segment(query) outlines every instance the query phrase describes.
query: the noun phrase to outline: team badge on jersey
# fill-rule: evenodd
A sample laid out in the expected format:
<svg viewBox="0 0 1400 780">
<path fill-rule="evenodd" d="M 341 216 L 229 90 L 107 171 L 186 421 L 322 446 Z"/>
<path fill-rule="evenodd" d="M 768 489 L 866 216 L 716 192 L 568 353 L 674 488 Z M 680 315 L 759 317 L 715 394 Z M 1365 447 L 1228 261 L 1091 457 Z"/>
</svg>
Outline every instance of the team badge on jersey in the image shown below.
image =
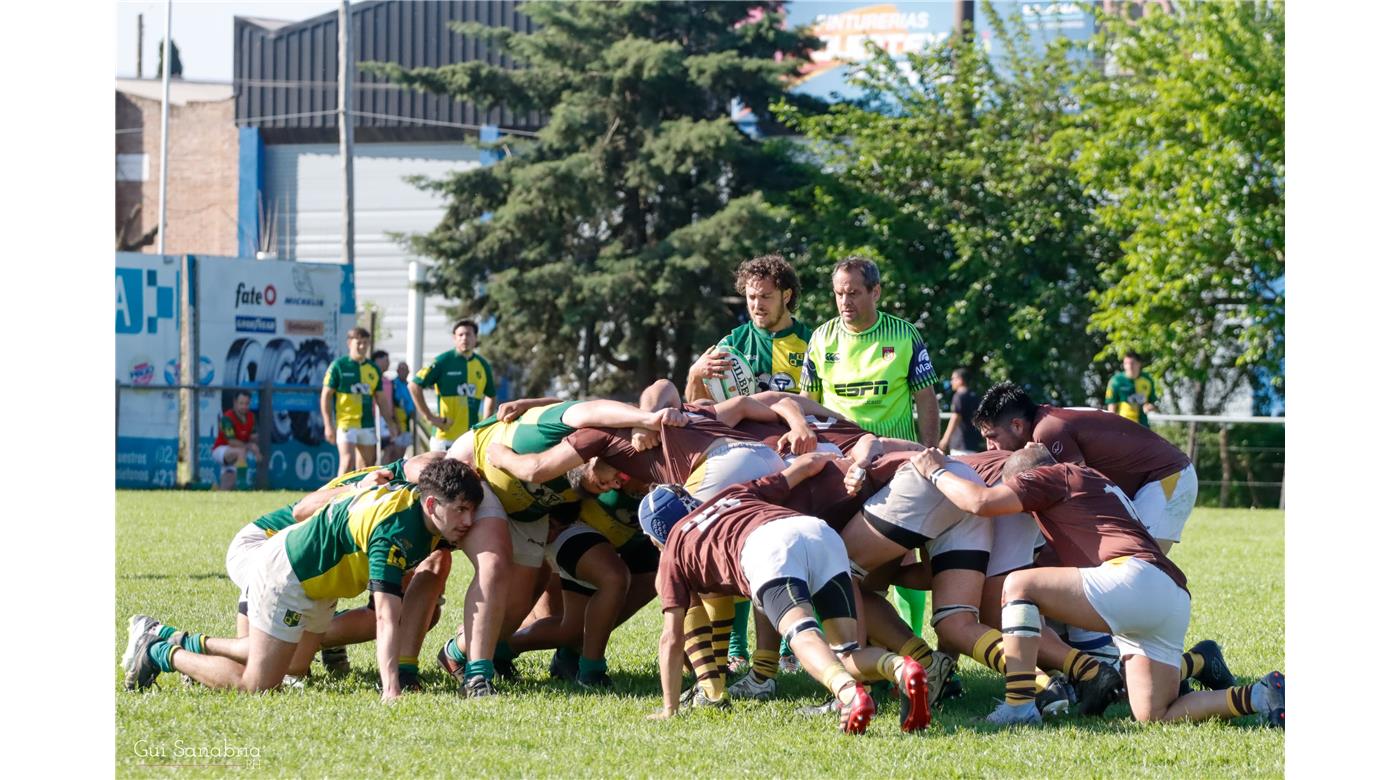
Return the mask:
<svg viewBox="0 0 1400 780">
<path fill-rule="evenodd" d="M 407 564 L 406 557 L 400 548 L 396 545 L 391 545 L 386 557 L 387 564 L 401 569 L 407 569 Z"/>
<path fill-rule="evenodd" d="M 284 624 L 289 627 L 296 627 L 300 623 L 302 615 L 300 613 L 289 610 L 287 610 L 283 617 Z"/>
<path fill-rule="evenodd" d="M 882 359 L 889 360 L 894 358 L 896 353 L 896 348 L 887 346 L 882 348 Z"/>
</svg>

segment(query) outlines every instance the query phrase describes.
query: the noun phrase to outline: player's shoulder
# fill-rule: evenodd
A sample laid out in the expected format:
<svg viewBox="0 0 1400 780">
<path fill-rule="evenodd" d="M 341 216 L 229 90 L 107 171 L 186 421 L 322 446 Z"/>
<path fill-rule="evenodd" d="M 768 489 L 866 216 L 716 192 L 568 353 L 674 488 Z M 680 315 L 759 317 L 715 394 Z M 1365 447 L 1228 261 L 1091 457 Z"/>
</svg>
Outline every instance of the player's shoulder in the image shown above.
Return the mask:
<svg viewBox="0 0 1400 780">
<path fill-rule="evenodd" d="M 876 326 L 884 330 L 888 339 L 908 339 L 918 342 L 922 342 L 922 337 L 915 325 L 911 322 L 895 315 L 882 311 L 881 315 L 885 321 Z"/>
<path fill-rule="evenodd" d="M 822 323 L 815 328 L 811 330 L 808 339 L 809 343 L 822 342 L 830 340 L 837 331 L 840 322 L 838 317 L 834 317 Z"/>
<path fill-rule="evenodd" d="M 757 335 L 757 331 L 751 321 L 745 321 L 732 329 L 729 333 L 722 337 L 718 343 L 729 346 L 738 346 L 745 341 L 751 339 Z"/>
<path fill-rule="evenodd" d="M 479 352 L 474 351 L 472 357 L 467 359 L 467 363 L 474 362 L 478 363 L 484 367 L 489 369 L 490 365 L 489 361 Z"/>
<path fill-rule="evenodd" d="M 437 354 L 431 361 L 431 365 L 441 364 L 451 360 L 457 353 L 453 348 Z"/>
<path fill-rule="evenodd" d="M 814 330 L 804 322 L 793 318 L 792 334 L 805 341 L 810 341 Z"/>
</svg>

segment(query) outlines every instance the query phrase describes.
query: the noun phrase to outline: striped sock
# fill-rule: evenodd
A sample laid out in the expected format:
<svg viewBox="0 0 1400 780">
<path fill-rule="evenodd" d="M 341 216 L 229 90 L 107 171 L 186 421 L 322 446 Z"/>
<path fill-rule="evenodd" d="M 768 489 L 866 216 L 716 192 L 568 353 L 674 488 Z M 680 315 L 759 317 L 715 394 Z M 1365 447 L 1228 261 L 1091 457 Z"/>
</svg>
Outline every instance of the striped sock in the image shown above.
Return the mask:
<svg viewBox="0 0 1400 780">
<path fill-rule="evenodd" d="M 1006 678 L 1005 703 L 1011 706 L 1020 706 L 1034 701 L 1036 681 L 1036 673 L 1032 671 L 1021 673 L 1007 673 Z"/>
<path fill-rule="evenodd" d="M 148 646 L 148 654 L 151 659 L 162 672 L 172 673 L 176 671 L 172 664 L 173 656 L 177 646 L 165 641 L 157 641 Z"/>
<path fill-rule="evenodd" d="M 735 601 L 732 596 L 701 600 L 711 625 L 711 639 L 713 653 L 723 675 L 727 668 L 727 660 L 729 653 L 730 640 L 736 614 Z"/>
<path fill-rule="evenodd" d="M 1252 692 L 1253 685 L 1244 685 L 1229 688 L 1227 692 L 1230 717 L 1237 717 L 1256 713 Z"/>
<path fill-rule="evenodd" d="M 1101 663 L 1085 653 L 1071 648 L 1066 657 L 1063 670 L 1071 682 L 1075 684 L 1092 680 L 1097 676 Z"/>
<path fill-rule="evenodd" d="M 1038 694 L 1048 688 L 1052 681 L 1051 677 L 1038 669 L 1037 669 L 1035 681 L 1036 685 L 1035 691 Z"/>
<path fill-rule="evenodd" d="M 918 636 L 913 636 L 897 650 L 896 655 L 901 657 L 906 656 L 911 657 L 927 669 L 931 666 L 934 658 L 934 652 L 927 642 Z"/>
<path fill-rule="evenodd" d="M 735 599 L 733 627 L 729 640 L 728 657 L 734 657 L 749 658 L 748 633 L 749 618 L 751 611 L 751 601 L 747 599 Z"/>
<path fill-rule="evenodd" d="M 177 629 L 169 625 L 164 625 L 157 631 L 157 638 L 162 641 L 168 640 L 171 636 L 177 632 Z"/>
<path fill-rule="evenodd" d="M 400 672 L 409 671 L 415 674 L 418 672 L 418 660 L 417 656 L 400 656 L 398 660 L 398 668 Z"/>
<path fill-rule="evenodd" d="M 1200 653 L 1186 652 L 1182 654 L 1181 670 L 1180 674 L 1182 680 L 1190 679 L 1203 670 L 1205 659 Z"/>
<path fill-rule="evenodd" d="M 758 650 L 753 653 L 752 658 L 751 672 L 756 680 L 761 683 L 776 676 L 778 669 L 778 663 L 779 655 L 777 651 L 765 650 Z"/>
<path fill-rule="evenodd" d="M 181 649 L 198 654 L 206 654 L 206 635 L 176 630 L 160 638 L 165 641 Z M 165 634 L 164 628 L 160 633 Z"/>
<path fill-rule="evenodd" d="M 696 675 L 697 683 L 708 699 L 717 700 L 725 693 L 722 676 L 717 667 L 713 652 L 712 633 L 704 607 L 693 607 L 686 611 L 683 623 L 684 633 L 684 651 Z"/>
<path fill-rule="evenodd" d="M 1005 674 L 1005 656 L 1001 631 L 989 628 L 983 635 L 976 640 L 972 649 L 972 657 L 979 662 L 998 673 Z"/>
</svg>

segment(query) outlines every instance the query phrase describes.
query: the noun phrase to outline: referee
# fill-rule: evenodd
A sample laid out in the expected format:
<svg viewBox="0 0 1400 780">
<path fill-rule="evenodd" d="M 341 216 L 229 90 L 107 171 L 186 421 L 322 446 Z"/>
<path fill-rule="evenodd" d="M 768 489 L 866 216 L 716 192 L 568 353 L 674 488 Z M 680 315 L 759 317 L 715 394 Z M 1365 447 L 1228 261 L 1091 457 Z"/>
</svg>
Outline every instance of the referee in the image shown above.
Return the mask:
<svg viewBox="0 0 1400 780">
<path fill-rule="evenodd" d="M 837 263 L 832 274 L 832 284 L 839 315 L 820 325 L 811 336 L 802 373 L 802 393 L 878 435 L 921 442 L 925 447 L 935 447 L 940 440 L 941 428 L 936 379 L 927 348 L 913 324 L 877 309 L 881 291 L 879 268 L 871 260 L 852 255 Z M 917 635 L 921 633 L 927 592 L 896 587 L 899 612 Z M 918 410 L 917 432 L 913 412 L 916 405 Z"/>
</svg>

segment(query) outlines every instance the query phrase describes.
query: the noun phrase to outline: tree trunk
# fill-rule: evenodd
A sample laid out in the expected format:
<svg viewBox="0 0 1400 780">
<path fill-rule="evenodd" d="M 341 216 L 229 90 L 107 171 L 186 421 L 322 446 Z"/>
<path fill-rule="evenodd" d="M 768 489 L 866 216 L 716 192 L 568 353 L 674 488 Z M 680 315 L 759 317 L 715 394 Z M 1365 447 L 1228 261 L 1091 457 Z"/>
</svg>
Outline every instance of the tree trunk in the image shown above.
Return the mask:
<svg viewBox="0 0 1400 780">
<path fill-rule="evenodd" d="M 1230 456 L 1228 450 L 1228 425 L 1222 425 L 1218 436 L 1221 473 L 1221 480 L 1219 502 L 1221 508 L 1227 507 L 1231 480 L 1231 471 Z"/>
</svg>

